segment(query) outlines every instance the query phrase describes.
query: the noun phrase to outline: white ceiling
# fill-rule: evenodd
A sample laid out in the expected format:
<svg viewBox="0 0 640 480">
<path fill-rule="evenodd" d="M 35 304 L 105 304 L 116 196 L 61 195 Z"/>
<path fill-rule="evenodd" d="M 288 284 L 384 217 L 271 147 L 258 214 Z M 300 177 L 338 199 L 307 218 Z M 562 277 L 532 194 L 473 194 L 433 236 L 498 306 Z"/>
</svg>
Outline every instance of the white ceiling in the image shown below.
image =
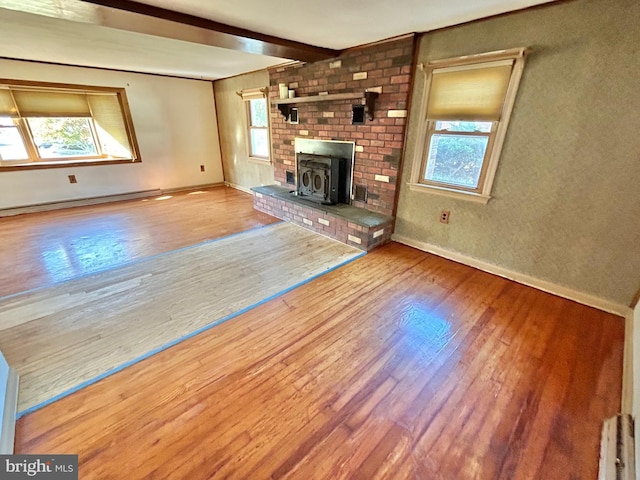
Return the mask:
<svg viewBox="0 0 640 480">
<path fill-rule="evenodd" d="M 286 0 L 140 0 L 147 4 L 194 15 L 250 30 L 312 45 L 335 49 L 344 49 L 408 33 L 427 31 L 554 0 L 303 0 L 296 1 Z M 6 6 L 13 9 L 0 8 L 0 56 L 16 58 L 208 79 L 223 78 L 283 63 L 288 59 L 263 56 L 178 40 L 19 11 L 19 1 L 0 0 L 0 7 Z"/>
<path fill-rule="evenodd" d="M 90 66 L 148 73 L 156 73 L 202 79 L 218 79 L 283 63 L 286 59 L 264 56 L 132 32 L 0 8 L 0 57 L 35 60 L 74 65 Z"/>
<path fill-rule="evenodd" d="M 414 32 L 423 32 L 472 20 L 548 2 L 555 0 L 212 0 L 137 0 L 138 2 L 198 16 L 223 23 L 312 45 L 335 49 L 343 49 Z"/>
</svg>

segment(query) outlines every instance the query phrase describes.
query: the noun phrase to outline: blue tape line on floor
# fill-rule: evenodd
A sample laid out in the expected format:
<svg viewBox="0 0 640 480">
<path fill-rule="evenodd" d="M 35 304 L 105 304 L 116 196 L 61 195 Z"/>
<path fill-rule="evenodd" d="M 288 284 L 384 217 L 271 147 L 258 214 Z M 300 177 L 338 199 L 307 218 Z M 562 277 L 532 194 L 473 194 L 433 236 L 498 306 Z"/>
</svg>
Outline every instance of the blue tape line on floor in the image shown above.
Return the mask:
<svg viewBox="0 0 640 480">
<path fill-rule="evenodd" d="M 84 382 L 43 402 L 18 413 L 16 418 L 18 419 L 25 415 L 29 414 L 97 382 L 122 370 L 180 343 L 238 316 L 250 310 L 270 301 L 314 280 L 334 270 L 350 263 L 364 256 L 367 253 L 363 251 L 355 256 L 328 269 L 312 276 L 285 289 L 240 310 L 219 319 L 186 335 L 165 344 L 147 353 Z"/>
</svg>

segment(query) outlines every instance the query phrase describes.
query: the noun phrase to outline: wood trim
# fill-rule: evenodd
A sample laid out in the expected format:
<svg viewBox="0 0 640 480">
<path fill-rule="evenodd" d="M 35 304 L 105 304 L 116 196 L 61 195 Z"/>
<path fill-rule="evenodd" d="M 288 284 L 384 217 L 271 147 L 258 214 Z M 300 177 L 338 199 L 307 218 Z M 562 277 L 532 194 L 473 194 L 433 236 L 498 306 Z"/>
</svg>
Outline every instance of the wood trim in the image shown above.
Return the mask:
<svg viewBox="0 0 640 480">
<path fill-rule="evenodd" d="M 497 275 L 557 296 L 610 313 L 623 317 L 629 315 L 631 310 L 628 306 L 567 287 L 543 280 L 471 257 L 462 253 L 453 251 L 430 243 L 419 241 L 403 235 L 393 234 L 392 240 L 447 259 L 473 267 L 491 274 Z"/>
<path fill-rule="evenodd" d="M 341 55 L 347 53 L 351 53 L 358 50 L 371 48 L 372 47 L 392 42 L 396 42 L 413 37 L 414 38 L 418 37 L 420 33 L 412 32 L 392 37 L 389 37 L 384 39 L 358 45 L 352 47 L 348 47 L 341 51 Z"/>
<path fill-rule="evenodd" d="M 211 82 L 211 87 L 213 106 L 215 114 L 216 124 L 216 129 L 218 140 L 218 151 L 221 165 L 223 182 L 225 181 L 226 175 L 225 161 L 222 148 L 222 142 L 220 136 L 220 116 L 218 106 L 218 100 L 216 97 L 216 89 L 215 82 Z"/>
<path fill-rule="evenodd" d="M 510 80 L 504 100 L 502 112 L 495 134 L 493 145 L 487 146 L 491 149 L 489 158 L 485 160 L 486 166 L 486 176 L 483 180 L 481 193 L 485 195 L 490 195 L 499 163 L 511 116 L 516 100 L 524 67 L 526 56 L 523 51 L 522 55 L 516 58 L 514 64 Z"/>
<path fill-rule="evenodd" d="M 365 98 L 365 89 L 361 92 L 344 93 L 321 95 L 317 95 L 282 99 L 278 98 L 271 98 L 271 105 L 307 103 L 314 102 L 334 101 L 343 100 L 360 99 Z"/>
<path fill-rule="evenodd" d="M 38 64 L 59 66 L 75 68 L 83 68 L 97 70 L 117 72 L 130 74 L 145 75 L 160 77 L 209 82 L 213 82 L 215 80 L 204 79 L 201 77 L 195 77 L 147 72 L 146 72 L 108 67 L 100 67 L 88 65 L 38 60 L 20 58 L 0 55 L 0 60 L 5 60 L 9 61 L 35 63 Z M 238 74 L 237 76 L 244 75 L 242 74 Z M 261 71 L 261 69 L 255 71 Z"/>
<path fill-rule="evenodd" d="M 120 105 L 122 114 L 123 114 L 125 126 L 135 162 L 142 162 L 141 155 L 135 130 L 126 91 L 123 87 L 117 96 Z"/>
<path fill-rule="evenodd" d="M 417 184 L 421 176 L 421 171 L 426 161 L 427 135 L 423 135 L 427 130 L 428 121 L 427 116 L 428 101 L 431 85 L 432 75 L 424 69 L 424 64 L 419 63 L 414 74 L 414 90 L 415 88 L 415 77 L 418 71 L 422 73 L 425 77 L 423 81 L 423 86 L 419 91 L 422 95 L 419 102 L 418 113 L 417 111 L 418 119 L 415 128 L 417 132 L 416 139 L 414 143 L 414 153 L 412 161 L 411 175 L 408 183 Z M 409 130 L 407 125 L 407 131 Z"/>
<path fill-rule="evenodd" d="M 474 65 L 479 64 L 477 68 L 490 68 L 492 65 L 483 65 L 487 63 L 499 62 L 505 60 L 516 60 L 530 51 L 530 49 L 523 47 L 482 53 L 449 58 L 433 60 L 424 65 L 425 68 L 436 69 L 440 70 L 457 67 L 463 67 L 468 66 L 472 68 Z"/>
<path fill-rule="evenodd" d="M 246 160 L 255 164 L 269 166 L 273 164 L 271 158 L 265 158 L 253 156 L 248 156 Z"/>
<path fill-rule="evenodd" d="M 124 164 L 130 164 L 141 163 L 142 159 L 136 159 L 112 160 L 101 160 L 77 162 L 55 163 L 47 163 L 43 161 L 29 163 L 29 164 L 14 165 L 0 166 L 0 172 L 19 171 L 43 169 L 62 168 L 71 168 L 93 166 Z"/>
<path fill-rule="evenodd" d="M 0 84 L 10 87 L 16 87 L 33 89 L 35 90 L 44 89 L 67 90 L 73 92 L 106 92 L 119 94 L 125 92 L 125 88 L 121 87 L 113 87 L 77 84 L 49 82 L 13 79 L 0 78 Z"/>
<path fill-rule="evenodd" d="M 422 193 L 429 193 L 461 200 L 472 201 L 478 203 L 487 204 L 492 197 L 488 195 L 484 195 L 479 192 L 459 188 L 448 188 L 446 187 L 428 183 L 408 183 L 407 185 L 410 190 Z"/>
<path fill-rule="evenodd" d="M 634 313 L 630 312 L 625 318 L 624 344 L 623 361 L 622 387 L 621 398 L 621 412 L 633 412 L 633 401 L 634 379 L 635 374 L 634 369 L 634 327 Z"/>
<path fill-rule="evenodd" d="M 5 397 L 4 399 L 0 399 L 0 407 L 3 411 L 2 418 L 2 423 L 0 426 L 0 454 L 14 454 L 14 449 L 15 429 L 17 413 L 17 408 L 19 384 L 19 377 L 15 369 L 9 368 Z"/>
</svg>

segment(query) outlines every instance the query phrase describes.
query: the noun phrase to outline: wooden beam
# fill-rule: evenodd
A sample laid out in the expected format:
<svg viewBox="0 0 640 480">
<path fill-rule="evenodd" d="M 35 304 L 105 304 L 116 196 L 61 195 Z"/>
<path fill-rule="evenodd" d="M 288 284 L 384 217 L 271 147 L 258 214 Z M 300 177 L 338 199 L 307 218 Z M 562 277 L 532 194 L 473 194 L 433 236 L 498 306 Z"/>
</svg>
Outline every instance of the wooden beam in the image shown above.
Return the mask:
<svg viewBox="0 0 640 480">
<path fill-rule="evenodd" d="M 199 17 L 128 0 L 0 0 L 0 7 L 40 15 L 156 36 L 245 52 L 307 62 L 322 60 L 339 56 L 340 51 L 305 44 L 236 27 Z"/>
</svg>

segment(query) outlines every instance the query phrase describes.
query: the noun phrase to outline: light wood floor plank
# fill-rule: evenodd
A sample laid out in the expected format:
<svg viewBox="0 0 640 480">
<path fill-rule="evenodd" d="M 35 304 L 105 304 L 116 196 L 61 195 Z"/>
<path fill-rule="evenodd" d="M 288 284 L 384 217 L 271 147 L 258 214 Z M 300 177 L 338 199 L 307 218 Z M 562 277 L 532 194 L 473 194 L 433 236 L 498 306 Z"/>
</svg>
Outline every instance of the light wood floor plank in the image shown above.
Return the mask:
<svg viewBox="0 0 640 480">
<path fill-rule="evenodd" d="M 0 217 L 0 230 L 2 234 L 0 250 L 0 297 L 88 274 L 135 260 L 278 222 L 275 218 L 254 210 L 251 195 L 228 187 L 221 186 L 161 196 L 162 200 L 150 199 L 134 200 L 8 217 Z"/>
<path fill-rule="evenodd" d="M 232 237 L 155 257 L 116 269 L 0 300 L 0 348 L 22 378 L 18 408 L 23 411 L 223 318 L 242 310 L 362 254 L 358 250 L 287 223 L 281 223 Z"/>
</svg>

